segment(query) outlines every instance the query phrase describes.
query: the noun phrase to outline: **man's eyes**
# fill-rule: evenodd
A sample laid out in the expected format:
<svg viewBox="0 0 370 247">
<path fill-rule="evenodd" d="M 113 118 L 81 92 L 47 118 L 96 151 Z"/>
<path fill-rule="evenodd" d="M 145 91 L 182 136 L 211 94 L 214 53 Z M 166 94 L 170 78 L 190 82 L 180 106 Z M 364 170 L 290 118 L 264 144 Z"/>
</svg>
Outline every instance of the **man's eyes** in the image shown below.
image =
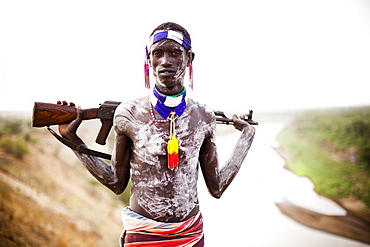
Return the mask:
<svg viewBox="0 0 370 247">
<path fill-rule="evenodd" d="M 162 51 L 156 50 L 158 51 L 153 51 L 153 55 L 156 56 L 160 56 L 164 53 Z"/>
<path fill-rule="evenodd" d="M 181 55 L 181 51 L 175 50 L 170 52 L 172 53 L 170 54 L 175 55 Z"/>
<path fill-rule="evenodd" d="M 160 50 L 153 51 L 153 56 L 161 56 L 165 53 L 164 52 Z M 181 55 L 181 51 L 175 50 L 168 52 L 173 56 L 177 56 Z"/>
</svg>

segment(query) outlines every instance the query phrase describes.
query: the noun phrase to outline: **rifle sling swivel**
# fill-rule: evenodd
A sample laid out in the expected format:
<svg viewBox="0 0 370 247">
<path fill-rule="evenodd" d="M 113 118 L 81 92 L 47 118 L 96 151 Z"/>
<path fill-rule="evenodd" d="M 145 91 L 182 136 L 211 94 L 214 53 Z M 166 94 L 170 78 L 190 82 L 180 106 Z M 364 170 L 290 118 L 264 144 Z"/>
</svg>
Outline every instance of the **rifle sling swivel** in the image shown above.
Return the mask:
<svg viewBox="0 0 370 247">
<path fill-rule="evenodd" d="M 53 130 L 48 126 L 47 127 L 47 128 L 52 135 L 62 143 L 67 146 L 73 150 L 77 151 L 77 152 L 81 153 L 98 157 L 109 160 L 111 160 L 111 155 L 90 149 L 88 148 L 84 145 L 79 145 L 59 135 Z"/>
</svg>

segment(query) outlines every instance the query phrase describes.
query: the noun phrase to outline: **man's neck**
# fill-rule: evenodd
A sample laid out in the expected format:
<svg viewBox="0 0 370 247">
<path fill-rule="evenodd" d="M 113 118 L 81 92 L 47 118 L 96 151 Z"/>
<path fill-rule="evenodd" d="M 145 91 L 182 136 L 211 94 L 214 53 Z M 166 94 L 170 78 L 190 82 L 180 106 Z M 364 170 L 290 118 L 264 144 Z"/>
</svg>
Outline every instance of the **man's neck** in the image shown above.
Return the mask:
<svg viewBox="0 0 370 247">
<path fill-rule="evenodd" d="M 184 86 L 180 84 L 176 85 L 173 87 L 164 87 L 160 85 L 156 84 L 156 87 L 159 92 L 165 95 L 170 96 L 176 95 L 180 93 L 184 90 Z"/>
</svg>

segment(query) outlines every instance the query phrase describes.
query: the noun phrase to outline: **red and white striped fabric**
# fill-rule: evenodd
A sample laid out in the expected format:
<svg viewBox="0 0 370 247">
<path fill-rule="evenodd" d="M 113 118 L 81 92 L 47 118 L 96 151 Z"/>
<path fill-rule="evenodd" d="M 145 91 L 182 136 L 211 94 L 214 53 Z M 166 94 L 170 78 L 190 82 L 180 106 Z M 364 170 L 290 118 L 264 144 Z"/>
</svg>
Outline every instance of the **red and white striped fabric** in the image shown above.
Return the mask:
<svg viewBox="0 0 370 247">
<path fill-rule="evenodd" d="M 125 208 L 122 212 L 122 218 L 124 229 L 125 229 L 121 237 L 121 246 L 128 247 L 154 246 L 169 247 L 200 247 L 204 246 L 203 221 L 202 216 L 200 212 L 195 216 L 183 222 L 179 222 L 167 223 L 155 221 L 134 212 L 128 208 Z"/>
</svg>

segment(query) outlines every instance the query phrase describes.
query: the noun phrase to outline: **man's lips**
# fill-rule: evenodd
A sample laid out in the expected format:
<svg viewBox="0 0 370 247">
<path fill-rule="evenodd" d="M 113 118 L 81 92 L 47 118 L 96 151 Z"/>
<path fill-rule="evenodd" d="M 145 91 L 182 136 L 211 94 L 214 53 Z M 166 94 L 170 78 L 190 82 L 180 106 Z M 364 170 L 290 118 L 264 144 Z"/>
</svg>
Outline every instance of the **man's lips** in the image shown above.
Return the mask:
<svg viewBox="0 0 370 247">
<path fill-rule="evenodd" d="M 175 71 L 171 69 L 162 69 L 158 71 L 158 74 L 163 75 L 171 75 L 175 74 Z"/>
</svg>

